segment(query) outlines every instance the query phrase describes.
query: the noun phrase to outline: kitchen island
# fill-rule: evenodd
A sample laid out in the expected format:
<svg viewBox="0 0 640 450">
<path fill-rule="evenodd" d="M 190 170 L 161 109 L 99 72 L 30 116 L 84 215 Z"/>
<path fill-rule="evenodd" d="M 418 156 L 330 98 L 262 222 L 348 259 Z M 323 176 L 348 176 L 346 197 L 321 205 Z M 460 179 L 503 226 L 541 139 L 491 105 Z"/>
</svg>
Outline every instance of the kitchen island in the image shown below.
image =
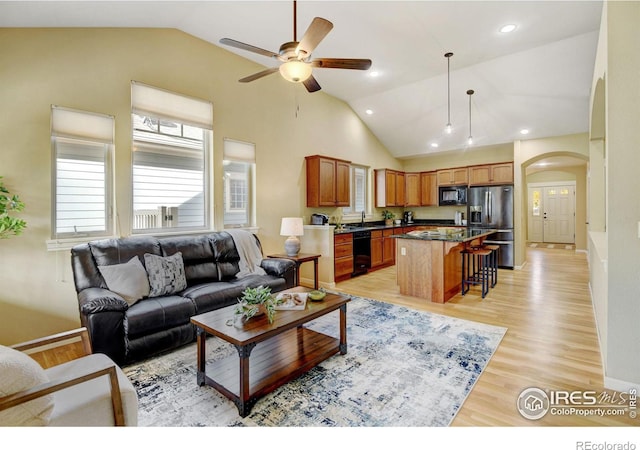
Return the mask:
<svg viewBox="0 0 640 450">
<path fill-rule="evenodd" d="M 460 252 L 467 246 L 479 244 L 489 235 L 497 231 L 490 229 L 449 229 L 441 228 L 436 230 L 418 230 L 405 234 L 393 235 L 397 239 L 396 252 L 396 263 L 397 281 L 401 294 L 425 299 L 432 302 L 444 303 L 461 291 L 462 272 Z"/>
</svg>

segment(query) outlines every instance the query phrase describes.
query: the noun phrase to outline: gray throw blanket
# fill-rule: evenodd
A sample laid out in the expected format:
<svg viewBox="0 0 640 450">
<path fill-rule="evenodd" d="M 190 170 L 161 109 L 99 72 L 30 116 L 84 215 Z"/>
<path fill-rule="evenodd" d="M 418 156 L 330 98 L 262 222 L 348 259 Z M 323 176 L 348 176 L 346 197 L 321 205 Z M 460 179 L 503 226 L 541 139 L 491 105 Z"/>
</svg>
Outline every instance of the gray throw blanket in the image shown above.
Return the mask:
<svg viewBox="0 0 640 450">
<path fill-rule="evenodd" d="M 263 256 L 259 247 L 253 234 L 245 230 L 225 230 L 232 236 L 237 250 L 240 257 L 239 266 L 240 272 L 235 276 L 238 278 L 242 278 L 251 275 L 266 275 L 266 272 L 260 266 Z"/>
</svg>

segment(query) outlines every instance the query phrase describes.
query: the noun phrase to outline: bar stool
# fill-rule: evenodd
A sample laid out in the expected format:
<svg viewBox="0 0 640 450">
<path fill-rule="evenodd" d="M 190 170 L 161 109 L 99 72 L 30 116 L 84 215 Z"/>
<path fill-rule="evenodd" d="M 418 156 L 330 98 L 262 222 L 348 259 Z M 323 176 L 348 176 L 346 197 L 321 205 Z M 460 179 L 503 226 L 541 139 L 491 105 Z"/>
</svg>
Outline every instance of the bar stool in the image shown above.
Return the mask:
<svg viewBox="0 0 640 450">
<path fill-rule="evenodd" d="M 461 294 L 464 296 L 469 290 L 471 285 L 481 285 L 481 293 L 483 299 L 488 292 L 490 283 L 489 279 L 491 274 L 491 263 L 490 258 L 493 252 L 492 250 L 480 248 L 466 248 L 461 251 L 462 261 L 462 287 Z"/>
<path fill-rule="evenodd" d="M 498 271 L 499 249 L 500 249 L 499 245 L 489 245 L 485 244 L 480 248 L 491 250 L 490 262 L 491 282 L 492 289 L 497 284 L 498 278 Z"/>
</svg>

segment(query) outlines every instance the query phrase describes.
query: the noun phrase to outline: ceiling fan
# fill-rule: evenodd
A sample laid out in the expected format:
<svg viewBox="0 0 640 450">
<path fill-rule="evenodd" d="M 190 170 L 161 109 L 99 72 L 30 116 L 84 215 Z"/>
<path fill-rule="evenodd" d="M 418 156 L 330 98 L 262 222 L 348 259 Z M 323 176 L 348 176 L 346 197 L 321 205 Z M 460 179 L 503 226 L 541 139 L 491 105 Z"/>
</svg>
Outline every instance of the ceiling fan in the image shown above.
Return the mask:
<svg viewBox="0 0 640 450">
<path fill-rule="evenodd" d="M 287 81 L 303 83 L 308 92 L 315 92 L 322 89 L 312 74 L 312 68 L 328 68 L 366 70 L 370 68 L 372 63 L 370 59 L 332 58 L 321 58 L 311 59 L 311 53 L 333 28 L 333 24 L 329 21 L 319 17 L 315 17 L 300 41 L 297 41 L 296 32 L 297 27 L 296 10 L 296 1 L 293 1 L 293 41 L 283 43 L 277 53 L 228 38 L 221 39 L 219 43 L 240 49 L 249 51 L 281 61 L 279 66 L 266 69 L 239 80 L 241 82 L 250 82 L 279 71 Z"/>
</svg>

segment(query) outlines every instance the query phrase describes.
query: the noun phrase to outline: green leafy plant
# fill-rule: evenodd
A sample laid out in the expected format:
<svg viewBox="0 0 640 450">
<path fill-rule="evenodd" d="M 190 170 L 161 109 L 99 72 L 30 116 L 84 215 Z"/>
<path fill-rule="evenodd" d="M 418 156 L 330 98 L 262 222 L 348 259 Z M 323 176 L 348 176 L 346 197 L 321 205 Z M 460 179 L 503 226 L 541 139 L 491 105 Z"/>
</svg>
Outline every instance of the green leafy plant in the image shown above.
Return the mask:
<svg viewBox="0 0 640 450">
<path fill-rule="evenodd" d="M 395 214 L 394 213 L 386 209 L 382 211 L 382 215 L 385 220 L 393 219 L 395 216 Z"/>
<path fill-rule="evenodd" d="M 19 235 L 26 226 L 26 222 L 22 219 L 9 215 L 15 212 L 21 212 L 24 208 L 24 203 L 20 201 L 17 195 L 12 195 L 2 181 L 2 176 L 0 176 L 0 239 L 6 239 L 13 235 Z"/>
<path fill-rule="evenodd" d="M 236 306 L 235 312 L 237 315 L 241 315 L 244 320 L 247 320 L 257 315 L 261 309 L 264 309 L 268 317 L 269 323 L 273 323 L 277 301 L 272 294 L 270 287 L 260 286 L 256 288 L 247 288 L 242 292 L 242 296 Z"/>
</svg>

